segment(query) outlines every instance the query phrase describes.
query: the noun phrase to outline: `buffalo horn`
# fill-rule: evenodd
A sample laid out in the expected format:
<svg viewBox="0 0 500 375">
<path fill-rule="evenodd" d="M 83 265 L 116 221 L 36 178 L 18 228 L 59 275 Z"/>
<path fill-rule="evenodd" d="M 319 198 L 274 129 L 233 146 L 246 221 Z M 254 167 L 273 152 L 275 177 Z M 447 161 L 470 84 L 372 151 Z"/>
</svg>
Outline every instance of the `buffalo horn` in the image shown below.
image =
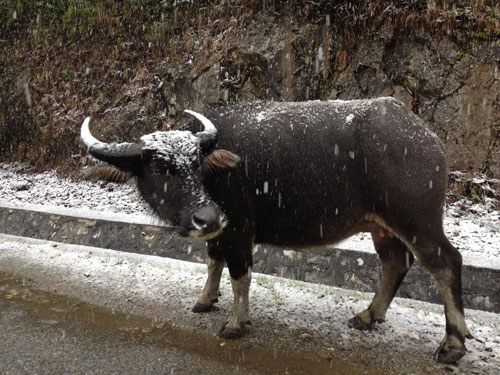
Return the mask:
<svg viewBox="0 0 500 375">
<path fill-rule="evenodd" d="M 91 155 L 101 160 L 116 166 L 121 169 L 126 170 L 133 170 L 142 160 L 142 147 L 140 144 L 132 143 L 105 143 L 98 140 L 90 133 L 89 125 L 90 117 L 87 117 L 84 121 L 81 128 L 81 140 L 87 148 Z"/>
<path fill-rule="evenodd" d="M 210 145 L 215 142 L 217 134 L 217 130 L 212 122 L 207 118 L 201 114 L 187 109 L 184 112 L 190 115 L 200 121 L 204 127 L 204 130 L 193 134 L 200 139 L 200 144 L 202 148 L 208 147 Z"/>
</svg>

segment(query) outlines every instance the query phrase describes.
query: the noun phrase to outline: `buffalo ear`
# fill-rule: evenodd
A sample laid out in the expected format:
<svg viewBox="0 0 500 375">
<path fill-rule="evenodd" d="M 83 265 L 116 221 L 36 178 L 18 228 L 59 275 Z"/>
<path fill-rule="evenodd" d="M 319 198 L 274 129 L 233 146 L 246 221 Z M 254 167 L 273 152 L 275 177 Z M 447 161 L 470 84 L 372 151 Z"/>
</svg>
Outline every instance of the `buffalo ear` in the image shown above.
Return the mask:
<svg viewBox="0 0 500 375">
<path fill-rule="evenodd" d="M 116 167 L 109 165 L 98 165 L 92 167 L 85 172 L 82 176 L 83 179 L 94 181 L 101 180 L 118 183 L 125 183 L 129 180 L 134 177 L 134 174 L 131 172 L 121 170 Z"/>
<path fill-rule="evenodd" d="M 216 169 L 220 169 L 231 168 L 236 167 L 240 160 L 239 156 L 231 152 L 226 150 L 219 149 L 215 150 L 205 157 L 204 161 L 203 159 L 202 170 L 203 172 L 208 171 L 212 171 Z"/>
</svg>

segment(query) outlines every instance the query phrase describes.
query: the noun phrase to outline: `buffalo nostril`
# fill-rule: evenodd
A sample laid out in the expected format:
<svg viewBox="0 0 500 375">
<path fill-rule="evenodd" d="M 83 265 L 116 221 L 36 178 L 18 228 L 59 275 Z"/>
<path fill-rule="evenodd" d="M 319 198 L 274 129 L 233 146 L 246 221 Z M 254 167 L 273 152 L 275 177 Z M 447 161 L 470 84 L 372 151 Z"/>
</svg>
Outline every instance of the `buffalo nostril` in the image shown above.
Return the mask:
<svg viewBox="0 0 500 375">
<path fill-rule="evenodd" d="M 193 213 L 191 218 L 192 226 L 196 229 L 202 232 L 210 232 L 218 230 L 221 226 L 219 219 L 221 215 L 220 210 L 216 207 L 210 206 L 206 206 L 198 209 Z"/>
<path fill-rule="evenodd" d="M 195 214 L 194 214 L 192 218 L 192 223 L 195 228 L 199 230 L 201 230 L 207 227 L 207 223 L 205 219 L 201 215 Z"/>
</svg>

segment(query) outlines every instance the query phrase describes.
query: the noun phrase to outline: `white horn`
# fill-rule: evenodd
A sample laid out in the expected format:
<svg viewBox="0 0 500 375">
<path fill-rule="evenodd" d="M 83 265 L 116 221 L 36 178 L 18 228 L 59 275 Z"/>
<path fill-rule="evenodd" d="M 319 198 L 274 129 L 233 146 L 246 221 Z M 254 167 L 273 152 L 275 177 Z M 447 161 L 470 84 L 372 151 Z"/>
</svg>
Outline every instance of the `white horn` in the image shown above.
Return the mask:
<svg viewBox="0 0 500 375">
<path fill-rule="evenodd" d="M 201 114 L 187 109 L 184 112 L 190 115 L 195 118 L 203 124 L 204 130 L 193 134 L 200 139 L 201 146 L 206 145 L 216 140 L 217 130 L 213 123 L 207 118 Z"/>
<path fill-rule="evenodd" d="M 92 146 L 97 145 L 102 145 L 102 142 L 96 139 L 90 132 L 89 125 L 90 121 L 90 117 L 86 117 L 84 121 L 81 128 L 81 132 L 80 136 L 83 143 L 86 145 L 87 149 L 90 149 Z"/>
<path fill-rule="evenodd" d="M 142 160 L 142 147 L 140 144 L 132 143 L 105 143 L 98 140 L 91 134 L 89 129 L 90 117 L 87 117 L 82 124 L 81 129 L 80 136 L 82 143 L 86 146 L 89 153 L 101 160 L 107 162 L 125 170 L 129 170 L 135 168 Z"/>
</svg>

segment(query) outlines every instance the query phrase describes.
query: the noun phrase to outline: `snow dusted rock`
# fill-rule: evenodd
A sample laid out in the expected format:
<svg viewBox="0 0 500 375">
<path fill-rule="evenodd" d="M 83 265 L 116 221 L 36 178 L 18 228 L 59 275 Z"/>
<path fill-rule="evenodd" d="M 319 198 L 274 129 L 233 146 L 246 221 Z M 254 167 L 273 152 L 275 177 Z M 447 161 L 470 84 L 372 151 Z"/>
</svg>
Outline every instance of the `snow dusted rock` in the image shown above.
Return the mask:
<svg viewBox="0 0 500 375">
<path fill-rule="evenodd" d="M 24 191 L 29 190 L 30 186 L 29 182 L 19 182 L 18 184 L 13 187 L 16 191 Z"/>
</svg>

